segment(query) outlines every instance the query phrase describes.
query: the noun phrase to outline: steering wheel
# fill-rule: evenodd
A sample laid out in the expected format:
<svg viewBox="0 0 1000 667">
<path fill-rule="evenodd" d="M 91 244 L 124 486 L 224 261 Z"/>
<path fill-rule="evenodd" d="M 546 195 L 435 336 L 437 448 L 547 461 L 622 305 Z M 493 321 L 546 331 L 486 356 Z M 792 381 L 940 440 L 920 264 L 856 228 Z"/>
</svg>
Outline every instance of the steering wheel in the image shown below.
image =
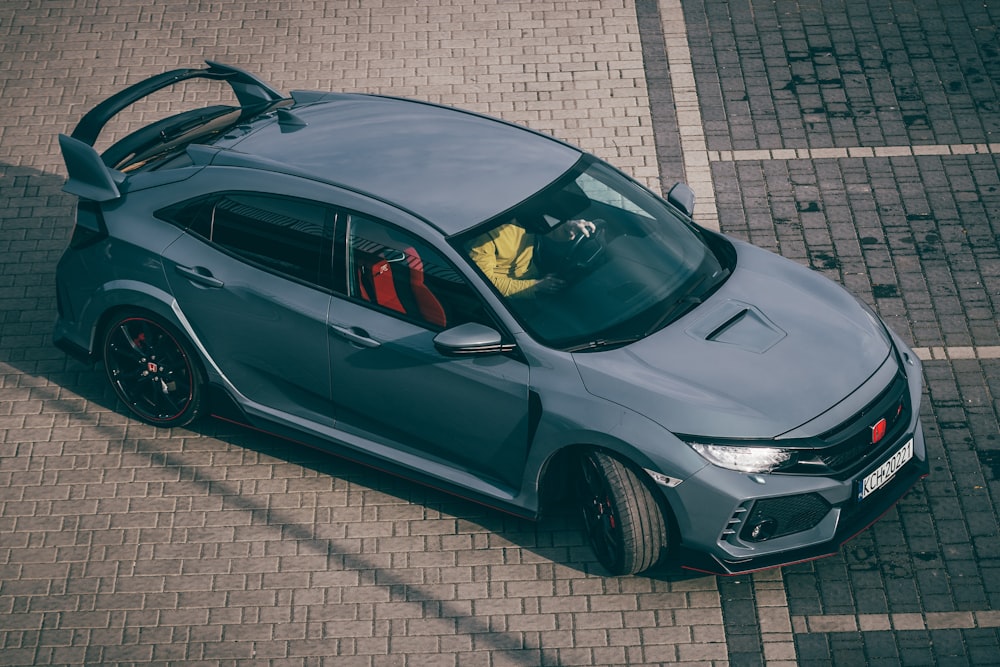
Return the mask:
<svg viewBox="0 0 1000 667">
<path fill-rule="evenodd" d="M 606 231 L 603 220 L 595 220 L 596 230 L 588 236 L 581 234 L 571 242 L 570 248 L 565 254 L 559 273 L 565 275 L 577 275 L 588 272 L 596 267 L 604 258 L 606 249 L 605 247 Z"/>
</svg>

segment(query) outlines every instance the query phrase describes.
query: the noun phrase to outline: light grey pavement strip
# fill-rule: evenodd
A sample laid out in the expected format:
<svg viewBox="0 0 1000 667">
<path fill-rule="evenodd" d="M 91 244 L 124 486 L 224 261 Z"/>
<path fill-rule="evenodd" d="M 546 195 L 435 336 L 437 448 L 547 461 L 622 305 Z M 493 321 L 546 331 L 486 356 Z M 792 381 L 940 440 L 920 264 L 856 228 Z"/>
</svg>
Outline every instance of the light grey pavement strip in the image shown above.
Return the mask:
<svg viewBox="0 0 1000 667">
<path fill-rule="evenodd" d="M 974 347 L 954 346 L 952 347 L 925 347 L 913 348 L 919 359 L 923 361 L 961 359 L 1000 359 L 1000 346 L 986 346 Z"/>
<path fill-rule="evenodd" d="M 708 151 L 704 132 L 687 33 L 680 0 L 659 0 L 673 95 L 676 108 L 686 180 L 697 195 L 697 221 L 704 226 L 718 231 L 720 227 L 710 163 L 747 160 L 769 160 L 863 158 L 939 155 L 963 155 L 1000 153 L 1000 144 L 974 144 L 721 151 Z M 932 613 L 790 616 L 781 569 L 753 573 L 755 600 L 765 662 L 769 667 L 793 667 L 796 663 L 795 634 L 814 632 L 959 629 L 991 627 L 1000 627 L 1000 612 L 991 611 Z M 961 359 L 1000 359 L 1000 346 L 981 347 L 914 347 L 914 351 L 922 361 Z"/>
<path fill-rule="evenodd" d="M 803 148 L 746 150 L 730 151 L 707 151 L 708 162 L 719 162 L 765 160 L 818 159 L 930 156 L 989 154 L 1000 154 L 1000 144 L 996 143 L 980 144 L 925 145 L 905 146 L 853 147 L 807 149 Z"/>
<path fill-rule="evenodd" d="M 691 54 L 687 38 L 687 30 L 680 0 L 659 0 L 659 6 L 670 74 L 671 88 L 674 100 L 686 181 L 695 192 L 697 200 L 697 220 L 702 226 L 716 230 L 720 229 L 709 157 L 695 81 Z"/>
<path fill-rule="evenodd" d="M 757 612 L 764 661 L 770 667 L 794 667 L 797 663 L 797 657 L 792 624 L 790 618 L 784 581 L 781 568 L 753 573 L 754 601 Z"/>
<path fill-rule="evenodd" d="M 928 630 L 993 628 L 1000 627 L 1000 611 L 972 611 L 924 613 L 813 615 L 791 617 L 792 625 L 795 633 L 820 632 L 818 633 L 900 630 Z"/>
</svg>

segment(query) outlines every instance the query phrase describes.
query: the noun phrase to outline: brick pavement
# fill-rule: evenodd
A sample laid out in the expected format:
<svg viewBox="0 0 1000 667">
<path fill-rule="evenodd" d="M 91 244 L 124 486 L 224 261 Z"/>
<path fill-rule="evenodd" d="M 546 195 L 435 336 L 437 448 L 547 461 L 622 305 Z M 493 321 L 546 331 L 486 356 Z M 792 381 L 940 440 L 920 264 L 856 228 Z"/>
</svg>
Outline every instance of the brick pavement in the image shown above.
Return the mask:
<svg viewBox="0 0 1000 667">
<path fill-rule="evenodd" d="M 881 315 L 922 353 L 927 387 L 922 413 L 932 462 L 931 475 L 884 518 L 830 559 L 783 569 L 786 615 L 790 619 L 798 664 L 995 664 L 999 640 L 995 611 L 1000 600 L 997 521 L 1000 496 L 996 451 L 1000 445 L 997 345 L 1000 292 L 1000 106 L 1000 79 L 997 75 L 999 6 L 989 2 L 806 1 L 798 3 L 694 0 L 683 4 L 722 228 L 825 273 L 877 308 Z M 720 581 L 732 665 L 753 665 L 768 661 L 765 620 L 773 610 L 761 603 L 761 581 Z M 757 607 L 757 618 L 733 612 Z"/>
<path fill-rule="evenodd" d="M 0 516 L 0 664 L 158 663 L 395 665 L 690 664 L 993 664 L 1000 640 L 997 508 L 1000 495 L 1000 370 L 997 301 L 1000 296 L 1000 192 L 996 146 L 1000 129 L 1000 8 L 991 1 L 834 0 L 434 1 L 137 2 L 31 0 L 0 5 Z M 69 238 L 71 199 L 60 192 L 64 171 L 54 139 L 97 101 L 135 80 L 175 67 L 198 65 L 207 57 L 244 66 L 280 88 L 346 89 L 410 96 L 500 115 L 591 149 L 654 187 L 687 174 L 726 230 L 822 271 L 873 305 L 927 358 L 924 412 L 933 475 L 882 520 L 831 559 L 741 578 L 686 577 L 667 572 L 648 577 L 605 579 L 566 516 L 531 524 L 217 421 L 164 433 L 124 418 L 99 372 L 67 360 L 49 345 L 54 264 Z M 176 100 L 161 95 L 125 117 L 117 133 L 162 113 Z M 203 88 L 185 88 L 186 103 L 209 103 Z"/>
<path fill-rule="evenodd" d="M 132 81 L 211 58 L 244 66 L 282 89 L 342 89 L 417 97 L 491 113 L 558 136 L 604 156 L 654 186 L 659 175 L 635 8 L 627 2 L 233 2 L 33 2 L 0 5 L 0 111 L 0 168 L 4 174 L 0 222 L 0 664 L 149 663 L 255 664 L 474 665 L 726 663 L 727 653 L 715 579 L 666 576 L 617 580 L 603 577 L 572 521 L 560 516 L 538 526 L 225 424 L 208 422 L 193 430 L 157 431 L 122 417 L 99 372 L 67 360 L 48 342 L 54 310 L 53 270 L 69 235 L 72 199 L 60 192 L 64 172 L 55 140 L 98 101 Z M 173 97 L 161 92 L 108 129 L 111 137 L 177 107 Z M 205 86 L 184 87 L 185 104 L 209 103 Z"/>
</svg>

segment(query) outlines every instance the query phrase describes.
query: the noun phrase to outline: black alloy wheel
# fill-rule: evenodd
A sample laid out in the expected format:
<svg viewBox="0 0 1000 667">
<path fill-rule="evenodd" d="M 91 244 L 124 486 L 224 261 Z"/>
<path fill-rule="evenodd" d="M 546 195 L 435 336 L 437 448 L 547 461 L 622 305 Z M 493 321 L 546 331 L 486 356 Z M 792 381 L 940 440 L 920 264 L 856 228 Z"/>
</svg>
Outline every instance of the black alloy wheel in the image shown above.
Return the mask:
<svg viewBox="0 0 1000 667">
<path fill-rule="evenodd" d="M 152 316 L 132 315 L 116 320 L 107 330 L 103 351 L 104 364 L 108 377 L 118 396 L 139 419 L 156 426 L 169 427 L 184 426 L 199 416 L 202 404 L 203 384 L 201 373 L 183 338 L 169 325 Z"/>
<path fill-rule="evenodd" d="M 651 568 L 658 562 L 668 546 L 668 527 L 662 511 L 649 487 L 634 470 L 616 458 L 596 450 L 585 453 L 580 459 L 580 499 L 588 538 L 599 561 L 613 575 L 635 574 Z"/>
</svg>

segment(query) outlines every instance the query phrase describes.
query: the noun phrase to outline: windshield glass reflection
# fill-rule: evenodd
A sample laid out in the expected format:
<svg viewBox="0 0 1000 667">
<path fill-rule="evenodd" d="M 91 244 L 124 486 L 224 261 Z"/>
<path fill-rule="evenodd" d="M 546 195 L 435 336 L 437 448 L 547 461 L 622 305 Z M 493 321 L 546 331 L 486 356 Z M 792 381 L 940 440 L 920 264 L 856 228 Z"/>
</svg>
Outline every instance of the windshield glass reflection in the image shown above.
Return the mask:
<svg viewBox="0 0 1000 667">
<path fill-rule="evenodd" d="M 512 211 L 458 240 L 458 245 L 468 259 L 504 299 L 508 308 L 534 338 L 554 348 L 581 350 L 623 344 L 644 337 L 684 314 L 720 285 L 729 273 L 697 230 L 683 220 L 673 208 L 601 162 L 583 163 L 564 177 Z"/>
</svg>

